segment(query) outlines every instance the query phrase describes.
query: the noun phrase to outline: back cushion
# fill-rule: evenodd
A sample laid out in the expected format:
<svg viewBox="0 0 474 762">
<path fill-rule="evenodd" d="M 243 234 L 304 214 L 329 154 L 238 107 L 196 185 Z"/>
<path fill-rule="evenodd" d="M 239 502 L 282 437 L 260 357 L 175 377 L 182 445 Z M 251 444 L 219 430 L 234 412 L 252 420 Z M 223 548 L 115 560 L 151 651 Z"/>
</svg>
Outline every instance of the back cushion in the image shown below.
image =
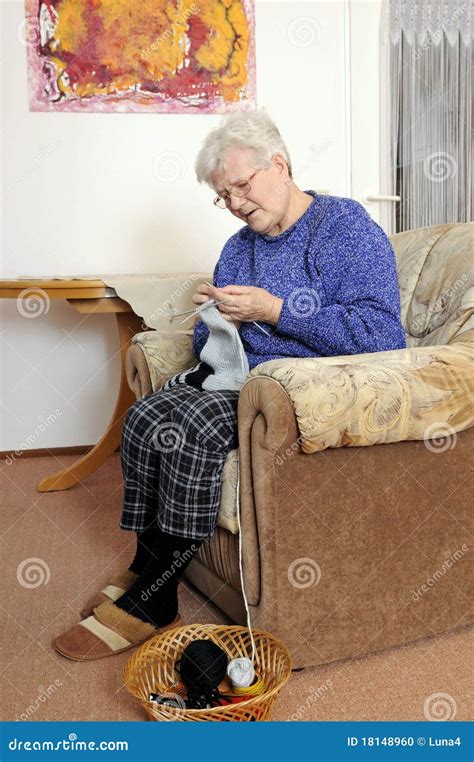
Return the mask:
<svg viewBox="0 0 474 762">
<path fill-rule="evenodd" d="M 408 231 L 391 237 L 396 256 L 401 298 L 401 315 L 407 338 L 407 346 L 417 346 L 447 344 L 462 332 L 474 326 L 474 223 L 463 223 L 436 226 Z"/>
</svg>

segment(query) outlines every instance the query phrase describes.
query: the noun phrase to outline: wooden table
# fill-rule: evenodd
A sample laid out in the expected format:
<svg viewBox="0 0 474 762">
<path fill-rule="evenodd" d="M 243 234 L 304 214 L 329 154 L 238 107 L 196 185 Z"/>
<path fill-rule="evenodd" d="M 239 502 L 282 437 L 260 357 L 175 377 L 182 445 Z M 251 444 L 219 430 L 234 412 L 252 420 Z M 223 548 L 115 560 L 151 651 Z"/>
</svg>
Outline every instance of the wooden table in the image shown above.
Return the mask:
<svg viewBox="0 0 474 762">
<path fill-rule="evenodd" d="M 104 463 L 108 456 L 116 450 L 120 443 L 123 418 L 128 409 L 136 399 L 127 383 L 125 369 L 125 358 L 132 336 L 142 330 L 142 319 L 134 313 L 128 303 L 115 295 L 115 291 L 111 289 L 100 279 L 92 280 L 45 280 L 23 279 L 21 280 L 0 280 L 0 297 L 25 300 L 29 297 L 34 296 L 45 301 L 49 299 L 66 299 L 78 312 L 87 314 L 106 313 L 115 313 L 118 331 L 121 367 L 120 385 L 113 415 L 105 432 L 96 445 L 69 467 L 43 478 L 36 487 L 39 492 L 64 490 L 85 479 Z"/>
</svg>

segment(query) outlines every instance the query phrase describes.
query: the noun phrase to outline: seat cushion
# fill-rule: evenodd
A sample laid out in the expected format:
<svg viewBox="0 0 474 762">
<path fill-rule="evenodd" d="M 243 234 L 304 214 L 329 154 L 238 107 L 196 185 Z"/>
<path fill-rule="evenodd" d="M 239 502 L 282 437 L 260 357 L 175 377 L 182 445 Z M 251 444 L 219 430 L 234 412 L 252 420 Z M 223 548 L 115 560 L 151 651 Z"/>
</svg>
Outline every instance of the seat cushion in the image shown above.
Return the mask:
<svg viewBox="0 0 474 762">
<path fill-rule="evenodd" d="M 239 449 L 237 448 L 228 453 L 224 467 L 222 479 L 222 485 L 221 500 L 218 518 L 218 526 L 223 528 L 234 534 L 239 534 L 237 514 L 239 495 L 238 496 L 239 482 Z"/>
</svg>

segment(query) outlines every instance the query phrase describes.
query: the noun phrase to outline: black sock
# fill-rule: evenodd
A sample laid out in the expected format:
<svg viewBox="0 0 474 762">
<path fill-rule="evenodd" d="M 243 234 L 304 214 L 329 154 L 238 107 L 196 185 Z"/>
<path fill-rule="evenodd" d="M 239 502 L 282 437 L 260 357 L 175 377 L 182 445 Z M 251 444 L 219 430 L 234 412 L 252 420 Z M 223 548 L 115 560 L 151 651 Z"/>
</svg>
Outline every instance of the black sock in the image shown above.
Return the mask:
<svg viewBox="0 0 474 762">
<path fill-rule="evenodd" d="M 185 383 L 198 389 L 202 390 L 202 382 L 210 375 L 214 373 L 213 368 L 204 361 L 200 361 L 199 365 L 197 366 L 197 370 L 192 371 L 191 373 L 187 373 L 185 377 Z"/>
<path fill-rule="evenodd" d="M 115 603 L 121 609 L 143 621 L 159 626 L 168 624 L 174 620 L 178 612 L 178 601 L 177 588 L 179 579 L 201 545 L 202 540 L 185 538 L 168 534 L 156 527 L 152 553 L 143 571 L 140 576 L 124 595 L 119 598 Z"/>
<path fill-rule="evenodd" d="M 153 548 L 155 544 L 155 540 L 157 527 L 156 521 L 155 521 L 143 531 L 136 533 L 137 541 L 136 553 L 134 558 L 128 569 L 138 575 L 142 574 L 148 562 L 152 556 Z"/>
</svg>

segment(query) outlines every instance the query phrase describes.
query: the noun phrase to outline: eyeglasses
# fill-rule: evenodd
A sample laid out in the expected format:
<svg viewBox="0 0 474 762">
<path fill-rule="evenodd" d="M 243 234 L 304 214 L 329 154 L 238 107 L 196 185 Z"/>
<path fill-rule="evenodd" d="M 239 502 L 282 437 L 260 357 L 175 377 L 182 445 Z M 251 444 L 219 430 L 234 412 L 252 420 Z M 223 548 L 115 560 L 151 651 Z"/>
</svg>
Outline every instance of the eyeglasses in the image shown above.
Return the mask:
<svg viewBox="0 0 474 762">
<path fill-rule="evenodd" d="M 229 207 L 231 194 L 237 197 L 244 197 L 251 191 L 251 179 L 262 169 L 258 169 L 248 178 L 247 182 L 239 183 L 231 187 L 229 191 L 221 195 L 216 196 L 213 202 L 215 206 L 222 209 Z"/>
</svg>

